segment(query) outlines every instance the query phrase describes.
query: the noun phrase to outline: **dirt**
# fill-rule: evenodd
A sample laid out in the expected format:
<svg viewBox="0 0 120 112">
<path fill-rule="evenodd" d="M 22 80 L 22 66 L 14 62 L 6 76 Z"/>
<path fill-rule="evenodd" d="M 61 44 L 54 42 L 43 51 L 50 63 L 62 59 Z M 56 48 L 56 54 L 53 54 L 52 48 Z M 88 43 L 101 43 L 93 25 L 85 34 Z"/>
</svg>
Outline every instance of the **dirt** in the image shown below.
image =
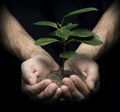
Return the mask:
<svg viewBox="0 0 120 112">
<path fill-rule="evenodd" d="M 59 71 L 55 71 L 51 73 L 44 76 L 38 78 L 38 82 L 43 80 L 46 79 L 50 79 L 54 82 L 60 86 L 62 85 L 62 79 L 65 77 L 70 77 L 70 75 L 75 74 L 73 72 L 66 70 L 65 70 L 63 74 L 62 74 L 60 70 Z M 76 76 L 80 77 L 84 82 L 86 78 L 84 78 L 86 77 L 82 75 L 78 75 Z"/>
</svg>

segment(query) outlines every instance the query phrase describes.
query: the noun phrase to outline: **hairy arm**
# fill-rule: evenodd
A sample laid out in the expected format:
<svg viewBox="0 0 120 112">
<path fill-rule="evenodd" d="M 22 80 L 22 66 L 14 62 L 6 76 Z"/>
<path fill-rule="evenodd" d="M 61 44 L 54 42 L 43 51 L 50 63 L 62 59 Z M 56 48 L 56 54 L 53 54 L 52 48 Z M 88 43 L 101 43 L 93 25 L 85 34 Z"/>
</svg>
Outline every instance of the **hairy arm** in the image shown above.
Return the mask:
<svg viewBox="0 0 120 112">
<path fill-rule="evenodd" d="M 40 55 L 44 58 L 46 57 L 50 57 L 50 55 L 44 50 L 40 47 L 35 45 L 34 44 L 34 40 L 32 38 L 24 29 L 19 23 L 13 15 L 2 5 L 1 4 L 0 11 L 0 40 L 3 45 L 13 54 L 20 58 L 21 60 L 25 60 L 30 58 L 34 56 L 35 55 Z"/>
<path fill-rule="evenodd" d="M 102 55 L 109 49 L 110 49 L 112 45 L 113 46 L 116 41 L 120 36 L 120 31 L 119 33 L 120 25 L 120 4 L 119 0 L 115 0 L 113 3 L 103 15 L 96 26 L 93 30 L 93 32 L 100 36 L 102 41 L 103 41 L 103 44 L 99 46 L 93 46 L 85 44 L 82 43 L 78 48 L 76 51 L 78 54 L 86 54 L 92 58 L 96 60 L 97 59 Z"/>
<path fill-rule="evenodd" d="M 24 61 L 21 66 L 22 77 L 22 81 L 21 86 L 23 91 L 29 95 L 30 93 L 30 97 L 34 97 L 35 99 L 42 100 L 42 101 L 45 100 L 46 101 L 51 98 L 51 102 L 53 99 L 53 101 L 59 98 L 61 94 L 61 92 L 60 88 L 50 80 L 47 80 L 47 79 L 41 82 L 39 82 L 38 83 L 37 78 L 43 75 L 45 75 L 49 73 L 53 70 L 59 69 L 59 66 L 54 60 L 45 50 L 40 47 L 35 45 L 34 42 L 35 42 L 32 38 L 24 29 L 19 23 L 13 15 L 2 5 L 1 4 L 0 11 L 0 41 L 9 51 L 10 52 L 21 59 L 23 61 Z"/>
<path fill-rule="evenodd" d="M 103 15 L 96 26 L 93 30 L 93 32 L 100 36 L 100 37 L 103 42 L 103 44 L 98 46 L 93 46 L 85 44 L 82 43 L 78 48 L 76 51 L 78 55 L 78 58 L 76 57 L 72 59 L 69 59 L 65 62 L 64 67 L 65 69 L 73 71 L 75 74 L 79 74 L 82 75 L 86 77 L 85 81 L 81 80 L 77 75 L 71 75 L 70 78 L 65 78 L 63 79 L 63 83 L 65 86 L 66 87 L 61 87 L 61 89 L 63 93 L 63 97 L 66 96 L 67 96 L 67 98 L 72 100 L 75 101 L 81 101 L 86 98 L 86 96 L 92 92 L 93 91 L 94 93 L 97 89 L 98 91 L 99 83 L 99 67 L 95 61 L 93 60 L 96 60 L 108 50 L 113 46 L 116 42 L 120 35 L 119 29 L 120 29 L 120 7 L 120 2 L 119 0 L 115 0 L 113 3 Z M 65 92 L 68 90 L 69 90 L 69 92 Z M 87 88 L 86 86 L 87 84 Z M 91 91 L 88 91 L 89 90 Z"/>
</svg>

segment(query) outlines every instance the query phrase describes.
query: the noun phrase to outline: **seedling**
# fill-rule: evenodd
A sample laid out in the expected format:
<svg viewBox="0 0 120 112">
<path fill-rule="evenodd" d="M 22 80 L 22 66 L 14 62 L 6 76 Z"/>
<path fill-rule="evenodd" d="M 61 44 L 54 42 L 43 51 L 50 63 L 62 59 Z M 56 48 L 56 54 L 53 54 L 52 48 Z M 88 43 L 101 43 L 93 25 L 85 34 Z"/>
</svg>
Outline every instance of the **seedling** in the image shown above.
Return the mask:
<svg viewBox="0 0 120 112">
<path fill-rule="evenodd" d="M 97 11 L 97 9 L 92 7 L 88 7 L 90 8 L 85 8 L 74 11 L 67 14 L 63 17 L 60 23 L 56 22 L 55 24 L 55 22 L 47 21 L 40 21 L 35 23 L 35 25 L 46 26 L 47 26 L 51 27 L 55 29 L 54 31 L 50 33 L 48 37 L 42 37 L 34 42 L 36 43 L 34 44 L 41 46 L 43 46 L 54 43 L 54 42 L 58 42 L 62 43 L 63 47 L 62 45 L 63 52 L 60 53 L 59 57 L 63 59 L 63 65 L 65 60 L 66 59 L 71 58 L 76 55 L 75 51 L 70 51 L 66 52 L 66 47 L 69 43 L 74 41 L 77 42 L 83 43 L 91 45 L 96 45 L 94 46 L 102 44 L 102 42 L 99 37 L 99 36 L 94 33 L 88 29 L 78 28 L 77 29 L 78 25 L 77 23 L 69 23 L 65 25 L 64 24 L 65 19 L 70 18 L 68 17 L 74 16 L 79 14 L 93 11 Z M 62 75 L 64 71 L 64 70 L 63 66 L 62 69 Z"/>
</svg>

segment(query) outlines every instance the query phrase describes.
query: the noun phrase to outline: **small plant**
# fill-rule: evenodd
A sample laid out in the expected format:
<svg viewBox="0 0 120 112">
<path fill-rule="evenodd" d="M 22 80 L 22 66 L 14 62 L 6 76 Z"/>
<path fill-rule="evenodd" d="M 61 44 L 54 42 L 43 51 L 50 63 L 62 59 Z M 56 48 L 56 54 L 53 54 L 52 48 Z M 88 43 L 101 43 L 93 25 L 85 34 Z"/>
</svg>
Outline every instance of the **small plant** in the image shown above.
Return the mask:
<svg viewBox="0 0 120 112">
<path fill-rule="evenodd" d="M 60 23 L 56 22 L 55 24 L 55 22 L 47 21 L 40 21 L 35 23 L 35 25 L 47 26 L 52 27 L 55 29 L 54 31 L 50 33 L 49 37 L 44 37 L 37 40 L 36 40 L 35 44 L 40 46 L 44 46 L 55 42 L 59 42 L 62 43 L 63 47 L 63 51 L 64 52 L 60 53 L 59 57 L 62 58 L 63 58 L 63 65 L 65 60 L 66 59 L 71 58 L 76 55 L 75 51 L 70 51 L 66 52 L 66 47 L 68 44 L 69 43 L 75 41 L 75 42 L 79 42 L 91 45 L 98 45 L 102 44 L 102 42 L 99 37 L 99 36 L 94 33 L 88 29 L 79 28 L 79 29 L 77 28 L 78 24 L 76 23 L 69 23 L 65 25 L 64 24 L 65 19 L 67 19 L 69 17 L 83 13 L 93 11 L 97 11 L 97 9 L 92 7 L 88 7 L 90 8 L 85 8 L 74 11 L 67 14 L 63 17 Z M 64 71 L 64 70 L 63 66 L 62 69 L 62 75 Z"/>
</svg>

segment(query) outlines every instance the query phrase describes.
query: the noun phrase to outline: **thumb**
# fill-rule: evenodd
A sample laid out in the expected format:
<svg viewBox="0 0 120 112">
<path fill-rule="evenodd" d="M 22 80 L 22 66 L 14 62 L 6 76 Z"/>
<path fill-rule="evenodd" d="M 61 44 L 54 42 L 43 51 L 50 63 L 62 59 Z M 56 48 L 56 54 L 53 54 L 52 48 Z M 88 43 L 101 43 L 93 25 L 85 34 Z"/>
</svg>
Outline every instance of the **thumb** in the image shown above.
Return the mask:
<svg viewBox="0 0 120 112">
<path fill-rule="evenodd" d="M 96 87 L 96 86 L 99 80 L 99 73 L 93 72 L 89 74 L 88 75 L 86 79 L 86 83 L 89 89 L 92 91 L 97 88 Z"/>
<path fill-rule="evenodd" d="M 22 74 L 22 80 L 26 82 L 25 83 L 32 85 L 36 84 L 37 82 L 37 78 L 34 74 L 30 73 L 28 73 L 24 74 L 26 73 Z"/>
<path fill-rule="evenodd" d="M 28 76 L 28 79 L 26 76 L 26 82 L 31 85 L 33 85 L 37 83 L 37 77 L 36 77 L 32 75 L 33 76 L 29 75 L 31 76 Z"/>
<path fill-rule="evenodd" d="M 28 67 L 22 66 L 21 69 L 22 75 L 22 79 L 24 82 L 29 84 L 32 85 L 36 83 L 37 83 L 37 78 L 35 74 L 34 76 L 34 74 L 30 68 Z"/>
</svg>

